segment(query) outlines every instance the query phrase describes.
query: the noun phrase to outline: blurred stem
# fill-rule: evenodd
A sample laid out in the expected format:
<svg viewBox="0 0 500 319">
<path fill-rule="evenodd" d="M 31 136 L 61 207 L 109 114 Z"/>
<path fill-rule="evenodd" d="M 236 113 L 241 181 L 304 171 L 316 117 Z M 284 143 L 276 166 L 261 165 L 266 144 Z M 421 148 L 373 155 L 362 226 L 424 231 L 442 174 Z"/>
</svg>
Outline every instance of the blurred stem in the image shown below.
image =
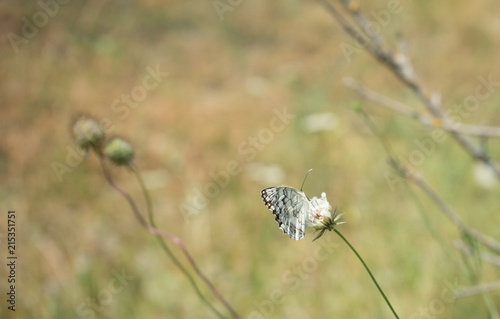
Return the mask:
<svg viewBox="0 0 500 319">
<path fill-rule="evenodd" d="M 445 243 L 442 237 L 438 233 L 425 213 L 424 206 L 415 193 L 409 185 L 407 179 L 397 171 L 397 172 L 401 177 L 406 188 L 410 196 L 416 204 L 426 226 L 430 233 L 439 244 L 446 254 L 451 260 L 456 261 L 456 260 L 449 251 L 450 250 L 445 249 Z M 375 124 L 371 119 L 369 115 L 365 111 L 361 105 L 356 109 L 362 117 L 366 124 L 372 132 L 378 139 L 385 151 L 391 162 L 395 162 L 397 158 L 394 151 L 393 151 L 385 137 L 379 132 Z M 459 264 L 461 265 L 463 270 L 463 265 Z"/>
<path fill-rule="evenodd" d="M 118 186 L 114 182 L 109 171 L 106 166 L 103 154 L 96 148 L 96 152 L 99 157 L 105 178 L 112 188 L 114 189 L 125 198 L 131 207 L 133 212 L 140 224 L 150 232 L 150 233 L 161 236 L 170 240 L 179 247 L 193 268 L 214 294 L 235 318 L 241 318 L 237 313 L 222 296 L 216 289 L 215 287 L 201 271 L 189 253 L 189 252 L 181 240 L 177 237 L 169 233 L 161 231 L 147 224 L 146 220 L 141 215 L 134 201 L 131 196 Z"/>
<path fill-rule="evenodd" d="M 444 252 L 453 263 L 459 267 L 462 272 L 466 273 L 465 266 L 457 260 L 457 257 L 451 253 L 450 249 L 446 249 L 446 243 L 443 238 L 438 232 L 425 212 L 426 210 L 423 203 L 420 200 L 415 193 L 415 191 L 411 188 L 406 179 L 404 179 L 404 184 L 406 189 L 408 193 L 415 203 L 423 219 L 424 223 L 426 227 L 429 231 L 431 235 L 436 241 Z"/>
<path fill-rule="evenodd" d="M 195 282 L 193 278 L 189 273 L 179 261 L 172 252 L 166 243 L 163 237 L 156 235 L 156 237 L 161 247 L 164 251 L 169 257 L 172 261 L 181 271 L 187 278 L 191 285 L 194 289 L 201 300 L 220 318 L 224 318 L 215 308 L 205 297 L 201 292 Z M 134 173 L 143 192 L 146 202 L 149 222 L 152 227 L 157 228 L 155 223 L 151 198 L 137 167 L 134 165 L 129 165 L 130 168 Z"/>
<path fill-rule="evenodd" d="M 169 233 L 164 232 L 150 226 L 147 226 L 149 232 L 167 238 L 176 244 L 180 248 L 187 259 L 196 272 L 202 279 L 210 289 L 231 313 L 235 318 L 241 318 L 236 312 L 215 288 L 215 287 L 201 271 L 198 267 L 194 260 L 189 253 L 187 249 L 181 240 L 177 237 Z"/>
<path fill-rule="evenodd" d="M 366 124 L 372 132 L 379 140 L 383 147 L 387 155 L 391 158 L 397 158 L 395 154 L 389 144 L 386 140 L 378 131 L 375 125 L 369 116 L 365 111 L 360 102 L 359 104 L 355 106 L 355 111 L 357 111 L 363 118 Z"/>
<path fill-rule="evenodd" d="M 480 248 L 476 239 L 468 234 L 469 233 L 463 232 L 463 239 L 466 244 L 470 248 L 471 252 L 470 256 L 463 255 L 464 262 L 469 272 L 470 281 L 472 285 L 480 285 L 482 278 L 482 259 L 480 255 Z M 492 319 L 500 319 L 500 317 L 494 303 L 491 298 L 491 297 L 487 291 L 483 290 L 481 293 L 481 296 L 485 304 Z"/>
<path fill-rule="evenodd" d="M 401 171 L 395 155 L 386 139 L 379 133 L 375 125 L 361 106 L 358 106 L 356 109 L 362 116 L 365 122 L 372 132 L 379 140 L 390 159 L 390 163 L 404 180 L 404 183 L 410 195 L 416 203 L 427 227 L 432 235 L 441 245 L 446 254 L 453 260 L 455 259 L 448 250 L 444 249 L 444 242 L 441 236 L 439 236 L 425 214 L 422 203 L 418 199 L 416 195 L 409 186 L 407 182 L 407 176 Z M 477 247 L 478 239 L 484 238 L 479 234 L 466 228 L 459 218 L 456 218 L 450 218 L 459 229 L 464 237 L 469 246 L 474 248 L 476 258 L 480 258 L 476 254 L 479 247 Z M 464 260 L 459 265 L 464 272 L 468 274 L 473 283 L 478 284 L 481 280 L 476 276 L 481 275 L 481 269 L 480 260 L 475 260 L 480 264 L 474 268 L 466 257 L 463 255 Z M 500 317 L 490 296 L 487 292 L 483 291 L 481 294 L 484 301 L 492 319 L 500 319 Z M 434 192 L 427 191 L 426 193 L 435 201 L 441 202 L 441 198 L 437 198 Z M 488 246 L 489 241 L 483 240 L 482 243 L 491 248 L 495 248 L 495 245 L 489 244 Z M 442 210 L 446 210 L 446 204 L 442 203 L 440 206 Z M 429 187 L 422 187 L 421 183 L 416 184 L 420 186 L 425 190 Z M 452 212 L 451 216 L 457 215 Z M 413 180 L 415 182 L 418 178 Z"/>
<path fill-rule="evenodd" d="M 491 296 L 485 291 L 484 290 L 481 294 L 485 303 L 487 306 L 489 312 L 492 319 L 500 319 L 500 316 L 497 310 L 496 309 L 495 304 L 491 298 Z"/>
<path fill-rule="evenodd" d="M 381 288 L 376 280 L 368 267 L 356 250 L 342 234 L 335 228 L 333 230 L 337 233 L 350 248 L 355 254 L 363 265 L 381 294 L 385 300 L 387 304 L 396 318 L 399 319 L 399 318 L 388 299 Z"/>
<path fill-rule="evenodd" d="M 104 156 L 99 149 L 95 149 L 100 161 L 104 176 L 106 180 L 115 191 L 116 191 L 125 198 L 131 207 L 133 212 L 135 216 L 139 222 L 143 227 L 148 228 L 149 226 L 144 219 L 140 214 L 138 209 L 134 201 L 129 194 L 115 184 L 112 178 L 108 168 L 107 169 Z"/>
</svg>

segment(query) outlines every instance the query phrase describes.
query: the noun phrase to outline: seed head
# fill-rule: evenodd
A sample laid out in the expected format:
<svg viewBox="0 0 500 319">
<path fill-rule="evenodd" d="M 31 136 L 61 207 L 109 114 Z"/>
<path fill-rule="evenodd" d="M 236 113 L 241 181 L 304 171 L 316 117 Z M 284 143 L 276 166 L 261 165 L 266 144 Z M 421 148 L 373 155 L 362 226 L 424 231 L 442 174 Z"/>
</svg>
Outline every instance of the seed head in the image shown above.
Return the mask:
<svg viewBox="0 0 500 319">
<path fill-rule="evenodd" d="M 111 161 L 113 163 L 117 165 L 128 165 L 132 163 L 134 153 L 131 145 L 126 141 L 121 138 L 113 138 L 107 142 L 104 149 L 104 153 Z"/>
<path fill-rule="evenodd" d="M 93 147 L 97 148 L 102 142 L 104 138 L 104 132 L 99 124 L 92 118 L 83 116 L 78 118 L 75 122 L 73 126 L 73 132 L 75 140 L 78 146 L 85 150 L 86 150 L 90 147 Z"/>
</svg>

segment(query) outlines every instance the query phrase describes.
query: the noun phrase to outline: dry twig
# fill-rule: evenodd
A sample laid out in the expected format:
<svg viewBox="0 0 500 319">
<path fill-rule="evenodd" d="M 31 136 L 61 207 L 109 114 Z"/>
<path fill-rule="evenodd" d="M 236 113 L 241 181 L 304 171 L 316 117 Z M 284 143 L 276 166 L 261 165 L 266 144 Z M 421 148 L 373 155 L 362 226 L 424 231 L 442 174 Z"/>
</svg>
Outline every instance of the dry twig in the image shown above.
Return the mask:
<svg viewBox="0 0 500 319">
<path fill-rule="evenodd" d="M 489 253 L 481 251 L 479 253 L 479 257 L 484 261 L 489 263 L 495 266 L 500 267 L 500 258 L 496 255 Z M 471 246 L 467 245 L 461 241 L 457 240 L 454 243 L 455 248 L 470 256 L 474 253 L 474 249 Z"/>
<path fill-rule="evenodd" d="M 487 283 L 478 285 L 476 286 L 464 288 L 454 291 L 456 298 L 463 298 L 481 294 L 482 293 L 486 292 L 490 292 L 500 290 L 500 282 L 490 282 L 492 283 Z"/>
<path fill-rule="evenodd" d="M 405 104 L 390 98 L 368 88 L 362 84 L 349 77 L 344 79 L 345 85 L 352 89 L 365 98 L 369 100 L 377 103 L 395 112 L 407 117 L 420 121 L 422 125 L 428 127 L 441 128 L 448 131 L 485 138 L 485 137 L 496 138 L 500 138 L 500 127 L 469 125 L 456 122 L 446 119 L 433 118 L 422 114 Z"/>
<path fill-rule="evenodd" d="M 371 37 L 359 30 L 363 27 L 363 21 L 367 20 L 359 10 L 359 8 L 353 9 L 353 5 L 350 1 L 346 0 L 341 1 L 348 13 L 352 15 L 357 24 L 355 26 L 347 20 L 342 13 L 327 0 L 316 0 L 337 20 L 347 33 L 364 45 L 365 49 L 381 63 L 387 67 L 400 81 L 414 92 L 433 116 L 443 122 L 449 122 L 441 108 L 440 100 L 430 96 L 420 83 L 409 58 L 404 53 L 400 52 L 394 54 L 389 50 L 382 46 L 382 41 L 377 39 L 372 35 Z M 500 179 L 500 170 L 496 162 L 490 159 L 483 147 L 479 144 L 475 143 L 461 132 L 452 130 L 450 133 L 453 137 L 473 158 L 484 163 L 491 168 L 497 178 Z"/>
</svg>

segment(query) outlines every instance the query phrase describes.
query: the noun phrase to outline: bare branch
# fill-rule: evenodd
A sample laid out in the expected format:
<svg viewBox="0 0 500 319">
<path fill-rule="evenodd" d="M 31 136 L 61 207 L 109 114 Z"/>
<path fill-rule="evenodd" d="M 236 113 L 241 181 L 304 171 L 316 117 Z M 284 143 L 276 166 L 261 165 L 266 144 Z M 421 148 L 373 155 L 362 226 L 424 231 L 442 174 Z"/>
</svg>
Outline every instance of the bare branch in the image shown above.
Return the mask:
<svg viewBox="0 0 500 319">
<path fill-rule="evenodd" d="M 367 99 L 380 104 L 395 112 L 403 115 L 410 118 L 419 120 L 422 122 L 430 123 L 429 118 L 420 114 L 419 112 L 414 110 L 410 107 L 398 101 L 394 100 L 379 93 L 368 88 L 350 77 L 346 77 L 344 80 L 344 84 L 348 87 L 354 90 L 359 94 Z"/>
<path fill-rule="evenodd" d="M 455 296 L 458 298 L 463 298 L 481 294 L 481 293 L 486 292 L 490 292 L 500 290 L 500 281 L 496 282 L 495 282 L 483 284 L 454 291 Z"/>
<path fill-rule="evenodd" d="M 351 88 L 366 99 L 377 103 L 395 112 L 407 117 L 414 119 L 419 120 L 423 126 L 431 126 L 437 128 L 441 128 L 448 131 L 453 132 L 481 137 L 500 138 L 500 127 L 484 126 L 462 124 L 454 121 L 434 118 L 421 114 L 405 104 L 390 98 L 368 88 L 362 84 L 349 77 L 344 78 L 344 82 L 347 87 Z"/>
<path fill-rule="evenodd" d="M 368 41 L 363 44 L 366 50 L 380 62 L 386 66 L 399 80 L 413 91 L 426 107 L 431 114 L 444 122 L 448 122 L 441 108 L 439 99 L 435 99 L 428 95 L 420 83 L 409 58 L 404 53 L 400 52 L 394 55 L 388 50 L 379 46 L 373 41 Z M 500 179 L 500 170 L 495 162 L 490 159 L 483 148 L 479 145 L 474 143 L 466 136 L 456 131 L 450 131 L 453 138 L 475 159 L 484 163 L 492 169 L 498 179 Z M 366 40 L 367 36 L 352 26 L 340 12 L 326 0 L 317 0 L 340 24 L 344 29 L 348 33 L 356 39 L 362 39 Z M 363 15 L 360 11 L 356 9 L 356 15 Z M 347 10 L 349 14 L 353 15 L 353 10 Z"/>
<path fill-rule="evenodd" d="M 383 51 L 383 49 L 377 45 L 377 42 L 370 41 L 371 39 L 365 33 L 361 32 L 358 28 L 354 26 L 333 6 L 326 0 L 315 0 L 323 6 L 328 13 L 329 13 L 338 21 L 345 31 L 361 44 L 380 61 L 389 61 L 388 55 L 390 55 L 390 53 Z"/>
<path fill-rule="evenodd" d="M 358 24 L 361 29 L 367 31 L 370 27 L 369 22 L 360 11 L 360 6 L 358 2 L 353 2 L 349 0 L 342 0 L 345 9 L 350 12 L 354 19 Z M 382 51 L 383 45 L 383 40 L 377 33 L 373 32 L 369 33 L 365 32 L 368 37 L 373 40 L 378 49 Z"/>
<path fill-rule="evenodd" d="M 486 262 L 487 262 L 498 267 L 500 267 L 500 257 L 497 256 L 490 253 L 485 252 L 481 251 L 479 254 L 480 258 Z M 470 256 L 471 255 L 473 254 L 473 250 L 472 248 L 461 241 L 457 239 L 454 243 L 455 248 Z"/>
</svg>

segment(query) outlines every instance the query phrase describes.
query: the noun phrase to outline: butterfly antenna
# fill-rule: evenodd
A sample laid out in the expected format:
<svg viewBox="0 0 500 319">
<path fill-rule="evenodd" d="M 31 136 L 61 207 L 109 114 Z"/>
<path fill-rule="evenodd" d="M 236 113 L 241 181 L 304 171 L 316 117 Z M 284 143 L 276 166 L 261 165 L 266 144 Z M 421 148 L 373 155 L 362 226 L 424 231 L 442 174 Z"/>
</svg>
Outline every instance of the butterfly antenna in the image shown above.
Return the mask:
<svg viewBox="0 0 500 319">
<path fill-rule="evenodd" d="M 302 191 L 303 186 L 308 175 L 313 169 L 310 169 L 306 174 L 302 184 L 301 187 L 300 191 Z"/>
</svg>

